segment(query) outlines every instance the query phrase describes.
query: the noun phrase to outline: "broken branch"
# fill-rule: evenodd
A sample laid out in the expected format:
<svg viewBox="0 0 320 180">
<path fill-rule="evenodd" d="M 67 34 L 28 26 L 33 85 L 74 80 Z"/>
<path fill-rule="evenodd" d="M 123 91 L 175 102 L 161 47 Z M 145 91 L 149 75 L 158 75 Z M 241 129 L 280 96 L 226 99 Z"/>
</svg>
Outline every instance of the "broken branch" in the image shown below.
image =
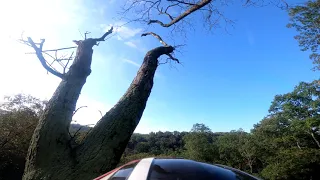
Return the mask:
<svg viewBox="0 0 320 180">
<path fill-rule="evenodd" d="M 48 66 L 47 62 L 43 56 L 42 53 L 42 48 L 45 41 L 45 39 L 41 39 L 41 40 L 40 44 L 39 49 L 30 37 L 28 37 L 28 41 L 27 41 L 35 51 L 36 54 L 43 67 L 49 72 L 54 75 L 62 79 L 63 79 L 64 75 L 61 73 L 55 70 Z"/>
<path fill-rule="evenodd" d="M 99 41 L 105 41 L 106 36 L 107 36 L 113 32 L 113 27 L 111 27 L 104 35 L 99 38 L 98 38 L 93 39 L 98 42 Z"/>
<path fill-rule="evenodd" d="M 164 42 L 162 38 L 158 35 L 156 33 L 150 32 L 146 32 L 148 33 L 144 33 L 140 36 L 144 36 L 151 35 L 158 39 L 160 42 L 162 44 L 167 47 L 170 46 L 165 42 Z"/>
<path fill-rule="evenodd" d="M 153 36 L 159 40 L 161 44 L 162 44 L 166 47 L 169 47 L 169 45 L 165 42 L 163 40 L 158 34 L 151 32 L 147 32 L 149 33 L 145 33 L 140 36 L 144 36 L 151 35 Z M 181 63 L 180 62 L 177 58 L 173 57 L 170 53 L 166 53 L 166 54 L 169 58 L 170 59 L 176 61 L 177 63 Z M 171 46 L 174 50 L 175 48 Z"/>
<path fill-rule="evenodd" d="M 87 39 L 87 35 L 91 33 L 91 32 L 86 31 L 84 34 L 85 35 L 85 39 Z"/>
</svg>

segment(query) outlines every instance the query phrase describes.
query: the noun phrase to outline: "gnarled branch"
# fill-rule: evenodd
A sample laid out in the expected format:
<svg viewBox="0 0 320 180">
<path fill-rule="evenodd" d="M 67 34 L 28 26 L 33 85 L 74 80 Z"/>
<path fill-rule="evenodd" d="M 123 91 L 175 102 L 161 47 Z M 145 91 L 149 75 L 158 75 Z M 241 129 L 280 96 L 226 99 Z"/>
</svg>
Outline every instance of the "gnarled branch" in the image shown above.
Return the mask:
<svg viewBox="0 0 320 180">
<path fill-rule="evenodd" d="M 42 50 L 45 40 L 46 39 L 41 39 L 41 43 L 36 43 L 31 39 L 33 38 L 28 37 L 25 41 L 21 35 L 21 37 L 20 42 L 29 46 L 33 48 L 35 52 L 29 53 L 26 54 L 36 54 L 43 67 L 49 72 L 54 75 L 62 79 L 63 79 L 66 73 L 66 69 L 68 68 L 69 63 L 73 58 L 73 56 L 74 52 L 72 52 L 70 56 L 67 58 L 64 56 L 58 57 L 58 51 L 70 49 L 77 48 L 77 46 L 55 49 L 46 50 Z M 87 39 L 86 35 L 90 33 L 89 32 L 85 32 L 85 40 L 83 41 L 87 41 L 93 45 L 98 45 L 97 43 L 101 41 L 105 41 L 106 36 L 107 36 L 112 33 L 113 29 L 113 27 L 110 28 L 110 29 L 99 38 L 91 38 Z M 62 73 L 58 71 L 52 66 L 54 62 L 58 62 L 58 63 L 63 69 L 63 73 Z M 43 54 L 47 55 L 53 59 L 54 60 L 50 63 L 45 59 Z M 80 41 L 73 41 L 78 45 Z M 67 60 L 65 64 L 60 61 Z M 54 55 L 49 54 L 49 52 L 54 52 Z"/>
<path fill-rule="evenodd" d="M 158 39 L 160 42 L 162 44 L 167 47 L 168 46 L 170 46 L 165 42 L 164 42 L 162 38 L 157 34 L 152 32 L 146 32 L 148 33 L 144 33 L 140 36 L 144 37 L 143 36 L 151 35 Z"/>
<path fill-rule="evenodd" d="M 42 39 L 38 48 L 37 46 L 34 42 L 30 37 L 28 37 L 28 41 L 27 41 L 35 51 L 36 54 L 43 67 L 49 72 L 54 75 L 62 79 L 63 79 L 64 75 L 61 73 L 53 69 L 52 67 L 48 66 L 47 62 L 43 56 L 42 52 L 42 48 L 45 41 L 45 39 Z"/>
<path fill-rule="evenodd" d="M 195 11 L 202 8 L 203 7 L 210 3 L 213 0 L 202 0 L 196 4 L 188 3 L 187 4 L 189 5 L 191 5 L 191 7 L 174 19 L 170 22 L 166 24 L 158 20 L 151 20 L 147 23 L 149 24 L 156 23 L 164 27 L 169 27 L 176 23 L 180 21 Z M 174 1 L 180 3 L 184 1 Z M 183 4 L 185 4 L 187 3 L 185 1 Z"/>
</svg>

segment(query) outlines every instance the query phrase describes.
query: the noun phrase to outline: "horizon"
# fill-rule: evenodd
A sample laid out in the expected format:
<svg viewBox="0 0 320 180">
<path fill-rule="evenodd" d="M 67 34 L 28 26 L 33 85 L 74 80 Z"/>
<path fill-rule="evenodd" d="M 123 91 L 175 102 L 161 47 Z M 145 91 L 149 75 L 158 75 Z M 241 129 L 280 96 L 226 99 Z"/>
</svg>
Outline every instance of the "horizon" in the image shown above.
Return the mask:
<svg viewBox="0 0 320 180">
<path fill-rule="evenodd" d="M 214 30 L 212 35 L 202 28 L 202 23 L 195 23 L 196 31 L 187 31 L 187 40 L 182 35 L 170 36 L 168 31 L 162 29 L 155 25 L 155 30 L 160 34 L 171 44 L 187 44 L 176 55 L 183 65 L 175 64 L 171 66 L 167 64 L 161 65 L 157 71 L 154 81 L 154 86 L 143 115 L 135 133 L 147 134 L 151 132 L 166 131 L 190 131 L 194 123 L 202 123 L 210 127 L 213 132 L 228 132 L 242 128 L 246 132 L 268 115 L 268 110 L 275 95 L 291 92 L 300 81 L 310 82 L 318 78 L 320 73 L 311 71 L 312 63 L 307 52 L 302 52 L 294 38 L 295 30 L 286 28 L 289 18 L 287 12 L 273 6 L 269 6 L 261 8 L 242 8 L 237 2 L 233 5 L 226 7 L 224 13 L 228 18 L 237 20 L 233 28 L 228 25 L 228 34 L 224 28 Z M 5 86 L 0 89 L 0 96 L 22 93 L 28 94 L 41 99 L 50 99 L 60 80 L 51 74 L 47 74 L 36 57 L 25 53 L 33 49 L 14 41 L 19 38 L 22 32 L 36 40 L 46 38 L 45 49 L 74 46 L 73 40 L 82 39 L 83 32 L 90 31 L 89 37 L 99 37 L 112 25 L 122 25 L 125 21 L 115 20 L 117 4 L 113 1 L 105 2 L 87 2 L 74 0 L 66 2 L 59 0 L 54 2 L 34 0 L 28 2 L 24 2 L 17 8 L 14 1 L 7 3 L 0 12 L 4 25 L 0 36 L 4 41 L 1 46 L 4 55 L 0 62 L 0 73 L 1 81 Z M 115 33 L 107 40 L 94 48 L 92 71 L 77 103 L 77 107 L 89 106 L 80 110 L 75 116 L 76 123 L 93 124 L 99 120 L 101 116 L 99 110 L 103 114 L 113 107 L 124 93 L 135 76 L 144 56 L 147 51 L 160 45 L 155 39 L 147 37 L 141 38 L 140 34 L 145 30 L 137 24 L 128 24 L 117 29 Z M 195 14 L 194 23 L 201 16 Z M 4 18 L 9 16 L 13 19 Z"/>
</svg>

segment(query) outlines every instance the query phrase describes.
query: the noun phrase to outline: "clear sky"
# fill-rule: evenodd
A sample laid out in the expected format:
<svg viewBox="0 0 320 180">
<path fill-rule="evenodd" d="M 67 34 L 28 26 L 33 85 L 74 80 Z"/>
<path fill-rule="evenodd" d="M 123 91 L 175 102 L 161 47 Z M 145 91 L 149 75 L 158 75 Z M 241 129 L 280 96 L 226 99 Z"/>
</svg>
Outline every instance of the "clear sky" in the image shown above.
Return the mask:
<svg viewBox="0 0 320 180">
<path fill-rule="evenodd" d="M 268 109 L 275 95 L 289 92 L 301 81 L 311 81 L 319 77 L 319 72 L 311 72 L 312 64 L 308 57 L 308 53 L 300 51 L 297 43 L 292 37 L 297 33 L 292 29 L 285 28 L 289 19 L 286 12 L 272 6 L 261 8 L 244 8 L 237 3 L 224 8 L 224 12 L 227 17 L 236 21 L 233 28 L 229 26 L 229 34 L 223 29 L 217 29 L 210 33 L 202 28 L 201 17 L 197 15 L 192 16 L 196 31 L 186 28 L 187 38 L 177 35 L 168 37 L 169 31 L 158 26 L 153 26 L 153 30 L 162 36 L 170 44 L 187 44 L 176 55 L 184 65 L 161 65 L 156 74 L 154 87 L 143 116 L 135 132 L 146 133 L 153 131 L 189 131 L 194 123 L 203 123 L 209 126 L 214 132 L 227 131 L 241 128 L 248 131 L 268 113 Z M 80 32 L 90 31 L 92 37 L 100 36 L 112 25 L 120 25 L 124 22 L 117 19 L 120 1 L 113 0 L 107 1 L 63 0 L 32 0 L 28 1 L 20 0 L 11 0 L 0 6 L 0 19 L 2 23 L 0 30 L 1 43 L 0 74 L 0 96 L 21 92 L 31 94 L 40 98 L 50 98 L 59 82 L 58 78 L 48 75 L 34 55 L 28 55 L 24 54 L 33 50 L 16 42 L 23 30 L 25 36 L 30 36 L 35 40 L 42 38 L 46 39 L 44 49 L 74 46 L 72 40 L 82 39 Z M 160 45 L 153 37 L 139 37 L 145 28 L 137 24 L 129 24 L 116 29 L 117 33 L 105 42 L 94 48 L 92 68 L 92 73 L 83 89 L 78 106 L 87 105 L 88 107 L 78 112 L 75 118 L 81 124 L 94 124 L 100 117 L 99 109 L 104 113 L 115 104 L 124 93 L 136 74 L 146 52 L 150 49 Z"/>
</svg>

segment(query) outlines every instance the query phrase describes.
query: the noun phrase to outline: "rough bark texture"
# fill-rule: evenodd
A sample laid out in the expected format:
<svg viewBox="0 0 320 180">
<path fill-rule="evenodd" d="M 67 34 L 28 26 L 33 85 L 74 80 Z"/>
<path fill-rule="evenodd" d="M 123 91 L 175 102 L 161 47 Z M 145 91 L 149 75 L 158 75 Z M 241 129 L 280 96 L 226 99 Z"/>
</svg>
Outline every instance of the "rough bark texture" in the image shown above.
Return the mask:
<svg viewBox="0 0 320 180">
<path fill-rule="evenodd" d="M 23 178 L 24 180 L 47 179 L 64 179 L 70 173 L 70 169 L 75 161 L 73 161 L 72 148 L 68 145 L 70 144 L 69 127 L 76 104 L 82 88 L 86 81 L 87 76 L 90 74 L 91 70 L 90 68 L 91 64 L 93 51 L 92 48 L 96 41 L 92 39 L 89 39 L 79 42 L 76 57 L 68 73 L 63 78 L 51 99 L 48 103 L 46 108 L 39 121 L 32 138 L 27 157 L 25 172 Z"/>
<path fill-rule="evenodd" d="M 77 156 L 78 166 L 76 166 L 76 171 L 74 179 L 81 177 L 81 179 L 88 179 L 96 177 L 114 168 L 118 163 L 125 149 L 129 140 L 140 120 L 144 110 L 153 85 L 153 80 L 158 64 L 158 59 L 161 55 L 173 52 L 174 48 L 170 46 L 166 47 L 159 47 L 149 51 L 146 55 L 142 64 L 135 78 L 126 92 L 115 106 L 105 114 L 86 138 L 84 142 L 77 151 Z"/>
<path fill-rule="evenodd" d="M 107 113 L 103 117 L 89 134 L 81 145 L 75 148 L 71 147 L 72 139 L 69 135 L 69 126 L 82 88 L 91 71 L 90 67 L 92 59 L 93 47 L 96 43 L 98 39 L 88 39 L 83 41 L 77 41 L 78 47 L 75 60 L 69 71 L 63 78 L 50 101 L 48 103 L 44 113 L 41 117 L 38 125 L 33 135 L 29 149 L 25 171 L 23 178 L 25 180 L 50 179 L 91 179 L 101 174 L 114 168 L 118 163 L 132 134 L 139 122 L 144 110 L 153 85 L 153 78 L 158 65 L 158 59 L 161 55 L 173 52 L 174 48 L 170 46 L 166 47 L 159 47 L 152 50 L 147 53 L 137 75 L 126 92 L 116 105 Z"/>
</svg>

